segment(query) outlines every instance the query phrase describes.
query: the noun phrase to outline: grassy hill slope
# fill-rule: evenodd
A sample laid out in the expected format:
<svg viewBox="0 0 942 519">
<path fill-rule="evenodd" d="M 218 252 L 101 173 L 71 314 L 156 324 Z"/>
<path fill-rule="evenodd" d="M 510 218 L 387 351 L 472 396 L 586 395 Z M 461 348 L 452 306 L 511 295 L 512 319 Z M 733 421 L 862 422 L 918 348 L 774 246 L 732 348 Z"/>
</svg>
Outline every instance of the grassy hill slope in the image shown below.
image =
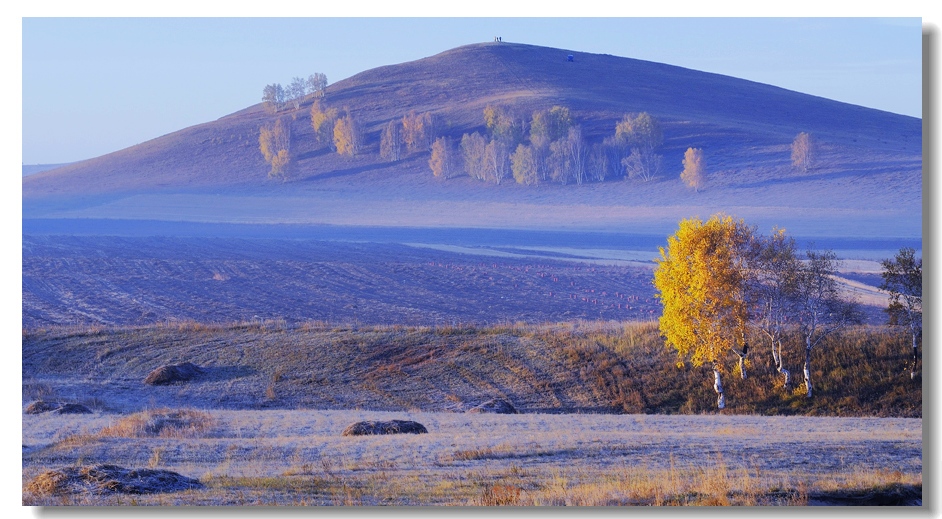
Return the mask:
<svg viewBox="0 0 942 519">
<path fill-rule="evenodd" d="M 865 222 L 853 235 L 866 234 L 866 228 L 888 220 L 908 236 L 921 234 L 921 121 L 734 78 L 634 59 L 509 43 L 485 43 L 460 47 L 420 60 L 368 70 L 327 87 L 325 102 L 354 114 L 366 134 L 364 153 L 345 158 L 315 144 L 309 120 L 310 98 L 298 109 L 276 115 L 290 118 L 296 167 L 289 183 L 268 180 L 257 140 L 259 127 L 275 118 L 259 105 L 110 154 L 26 177 L 23 181 L 24 216 L 182 219 L 194 221 L 291 221 L 357 225 L 374 224 L 504 227 L 560 226 L 619 227 L 634 221 L 665 222 L 726 207 L 743 216 L 775 220 L 775 216 L 801 212 L 819 221 Z M 432 178 L 427 166 L 428 153 L 415 153 L 396 163 L 383 162 L 377 153 L 381 127 L 413 110 L 437 114 L 442 134 L 458 139 L 463 133 L 483 130 L 482 109 L 489 104 L 511 107 L 522 115 L 558 104 L 569 107 L 590 142 L 602 140 L 626 112 L 647 111 L 663 121 L 665 176 L 649 183 L 619 181 L 583 186 L 491 186 L 464 177 L 442 182 Z M 704 148 L 709 172 L 708 188 L 700 194 L 687 190 L 677 178 L 686 147 Z M 803 175 L 789 165 L 789 144 L 800 131 L 811 132 L 822 145 L 817 169 Z"/>
<path fill-rule="evenodd" d="M 566 324 L 436 328 L 392 326 L 349 328 L 310 324 L 287 328 L 283 322 L 249 322 L 231 325 L 177 324 L 140 327 L 37 330 L 23 333 L 23 404 L 36 400 L 78 399 L 99 409 L 126 412 L 157 406 L 234 409 L 284 408 L 462 411 L 493 398 L 505 399 L 523 412 L 702 413 L 716 410 L 709 367 L 677 366 L 677 357 L 663 346 L 655 324 L 574 322 Z M 920 417 L 922 408 L 921 377 L 909 380 L 906 333 L 866 327 L 835 335 L 816 349 L 813 358 L 814 399 L 805 399 L 801 387 L 785 393 L 762 341 L 755 337 L 746 381 L 730 370 L 724 378 L 728 413 Z M 207 369 L 203 376 L 189 383 L 155 387 L 142 384 L 148 373 L 162 365 L 192 362 Z M 800 380 L 800 339 L 788 338 L 782 360 Z"/>
</svg>

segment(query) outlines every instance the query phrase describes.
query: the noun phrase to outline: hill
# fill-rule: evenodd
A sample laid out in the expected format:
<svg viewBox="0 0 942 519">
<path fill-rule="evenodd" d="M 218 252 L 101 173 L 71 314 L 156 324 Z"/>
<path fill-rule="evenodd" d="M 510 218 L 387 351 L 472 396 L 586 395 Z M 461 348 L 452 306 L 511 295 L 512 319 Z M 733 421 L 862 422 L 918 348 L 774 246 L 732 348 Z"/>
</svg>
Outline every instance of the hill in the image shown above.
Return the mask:
<svg viewBox="0 0 942 519">
<path fill-rule="evenodd" d="M 712 372 L 708 366 L 677 365 L 677 355 L 665 348 L 654 323 L 603 323 L 579 321 L 554 325 L 524 325 L 436 327 L 381 326 L 347 328 L 311 323 L 288 327 L 284 322 L 259 320 L 223 325 L 184 322 L 138 327 L 56 328 L 23 333 L 23 405 L 37 398 L 53 401 L 81 397 L 83 402 L 101 410 L 123 413 L 164 406 L 212 409 L 364 409 L 398 411 L 465 411 L 493 398 L 505 399 L 521 412 L 575 413 L 694 414 L 717 411 Z M 765 345 L 756 348 L 745 380 L 731 369 L 723 379 L 728 405 L 723 414 L 921 417 L 921 375 L 914 381 L 909 379 L 906 334 L 897 330 L 861 327 L 830 336 L 816 351 L 812 369 L 816 396 L 808 400 L 798 379 L 790 392 L 784 392 Z M 159 366 L 191 362 L 205 369 L 196 380 L 160 389 L 144 385 L 143 380 Z M 783 362 L 797 374 L 803 359 L 801 338 L 789 336 L 784 342 Z"/>
<path fill-rule="evenodd" d="M 325 102 L 355 115 L 365 133 L 365 152 L 345 158 L 315 144 L 309 118 L 311 98 L 298 109 L 277 115 L 290 117 L 295 168 L 293 178 L 285 183 L 266 179 L 267 168 L 258 149 L 258 128 L 275 118 L 260 103 L 220 119 L 184 129 L 107 155 L 23 178 L 24 217 L 141 218 L 198 221 L 319 223 L 369 225 L 624 229 L 670 230 L 680 217 L 726 210 L 765 226 L 784 225 L 807 234 L 914 237 L 921 236 L 921 120 L 864 108 L 739 79 L 628 58 L 509 43 L 486 43 L 463 46 L 420 60 L 368 70 L 327 87 Z M 442 123 L 441 133 L 457 140 L 464 132 L 483 131 L 482 111 L 488 104 L 510 107 L 522 115 L 558 104 L 569 108 L 590 143 L 606 137 L 625 113 L 645 111 L 660 119 L 664 128 L 665 175 L 655 182 L 608 182 L 579 186 L 490 186 L 465 177 L 442 182 L 431 177 L 427 153 L 415 153 L 394 164 L 378 158 L 381 127 L 411 111 L 435 113 Z M 677 179 L 686 147 L 704 148 L 710 176 L 706 191 L 693 194 Z M 811 132 L 821 144 L 819 167 L 805 174 L 791 170 L 788 147 L 797 132 Z"/>
</svg>

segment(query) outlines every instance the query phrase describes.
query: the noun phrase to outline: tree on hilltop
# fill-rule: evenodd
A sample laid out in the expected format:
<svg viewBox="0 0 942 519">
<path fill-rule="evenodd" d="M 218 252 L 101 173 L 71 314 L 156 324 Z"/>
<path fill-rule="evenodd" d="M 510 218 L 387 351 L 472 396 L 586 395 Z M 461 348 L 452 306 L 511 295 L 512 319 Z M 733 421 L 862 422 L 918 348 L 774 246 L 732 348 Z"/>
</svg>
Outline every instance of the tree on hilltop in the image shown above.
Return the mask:
<svg viewBox="0 0 942 519">
<path fill-rule="evenodd" d="M 298 110 L 307 92 L 305 79 L 298 77 L 294 77 L 286 90 L 286 97 L 293 106 L 295 110 Z"/>
<path fill-rule="evenodd" d="M 266 85 L 263 89 L 263 93 L 262 100 L 266 109 L 270 113 L 276 113 L 283 108 L 285 101 L 285 91 L 281 84 L 277 83 Z"/>
<path fill-rule="evenodd" d="M 308 94 L 312 94 L 316 97 L 323 97 L 327 84 L 327 78 L 325 74 L 318 72 L 309 76 L 305 82 L 306 89 Z"/>
</svg>

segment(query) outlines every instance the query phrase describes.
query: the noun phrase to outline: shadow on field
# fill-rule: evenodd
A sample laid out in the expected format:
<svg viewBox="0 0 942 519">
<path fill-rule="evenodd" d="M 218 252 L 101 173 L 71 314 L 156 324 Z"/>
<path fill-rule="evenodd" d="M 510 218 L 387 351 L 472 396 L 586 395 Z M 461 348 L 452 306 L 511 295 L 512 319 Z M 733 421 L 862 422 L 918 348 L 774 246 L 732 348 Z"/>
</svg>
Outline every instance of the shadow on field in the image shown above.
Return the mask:
<svg viewBox="0 0 942 519">
<path fill-rule="evenodd" d="M 238 365 L 232 366 L 223 366 L 203 367 L 204 373 L 195 381 L 200 382 L 215 382 L 236 379 L 251 376 L 259 373 L 256 369 L 249 366 Z"/>
</svg>

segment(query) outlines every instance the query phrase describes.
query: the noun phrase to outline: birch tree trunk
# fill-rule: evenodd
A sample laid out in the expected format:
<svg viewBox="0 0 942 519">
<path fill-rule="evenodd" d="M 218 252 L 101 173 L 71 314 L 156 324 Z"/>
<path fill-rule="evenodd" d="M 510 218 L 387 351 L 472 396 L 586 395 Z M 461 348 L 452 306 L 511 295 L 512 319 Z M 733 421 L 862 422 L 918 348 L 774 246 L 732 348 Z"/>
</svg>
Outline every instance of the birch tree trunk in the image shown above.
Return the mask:
<svg viewBox="0 0 942 519">
<path fill-rule="evenodd" d="M 812 348 L 810 344 L 810 337 L 807 342 L 806 349 L 805 361 L 804 366 L 804 373 L 806 389 L 806 394 L 807 398 L 811 398 L 812 394 L 813 386 L 811 380 L 811 354 Z"/>
<path fill-rule="evenodd" d="M 918 356 L 918 349 L 917 334 L 914 329 L 912 332 L 912 343 L 913 353 L 911 369 L 911 380 L 915 380 L 916 371 Z"/>
<path fill-rule="evenodd" d="M 715 366 L 713 369 L 714 375 L 714 389 L 718 395 L 718 409 L 725 409 L 725 396 L 723 390 L 721 379 L 721 375 Z"/>
<path fill-rule="evenodd" d="M 776 369 L 784 378 L 783 390 L 787 391 L 790 390 L 791 382 L 791 378 L 789 370 L 785 369 L 781 358 L 781 341 L 772 341 L 772 351 Z"/>
</svg>

